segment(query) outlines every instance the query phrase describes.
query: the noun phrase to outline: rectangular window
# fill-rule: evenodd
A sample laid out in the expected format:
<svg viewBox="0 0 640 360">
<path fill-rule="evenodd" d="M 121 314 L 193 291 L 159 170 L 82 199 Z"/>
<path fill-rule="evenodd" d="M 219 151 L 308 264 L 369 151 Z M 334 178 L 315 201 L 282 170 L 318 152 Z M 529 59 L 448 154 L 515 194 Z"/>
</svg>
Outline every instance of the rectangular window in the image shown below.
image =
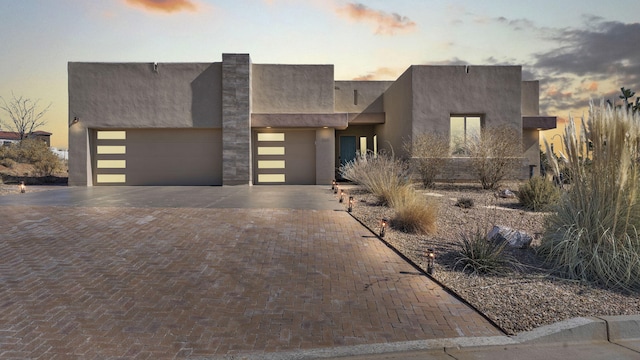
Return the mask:
<svg viewBox="0 0 640 360">
<path fill-rule="evenodd" d="M 97 174 L 97 182 L 100 183 L 125 183 L 126 179 L 126 178 L 125 174 Z"/>
<path fill-rule="evenodd" d="M 367 138 L 365 137 L 360 137 L 359 142 L 360 140 L 360 155 L 361 157 L 365 157 L 367 154 Z"/>
<path fill-rule="evenodd" d="M 126 160 L 97 160 L 97 168 L 115 168 L 122 169 L 126 168 Z"/>
<path fill-rule="evenodd" d="M 97 154 L 126 154 L 126 146 L 118 146 L 102 145 L 98 145 L 97 148 Z"/>
<path fill-rule="evenodd" d="M 285 155 L 285 148 L 283 147 L 258 147 L 258 155 Z"/>
<path fill-rule="evenodd" d="M 284 169 L 285 167 L 285 161 L 283 160 L 259 160 L 258 163 L 258 168 L 261 169 Z"/>
<path fill-rule="evenodd" d="M 462 156 L 460 157 L 468 156 L 468 144 L 472 141 L 480 136 L 481 132 L 481 116 L 476 116 L 452 115 L 450 118 L 450 145 L 452 156 Z"/>
<path fill-rule="evenodd" d="M 284 183 L 285 181 L 285 174 L 258 174 L 258 182 L 261 183 Z"/>
<path fill-rule="evenodd" d="M 97 139 L 102 140 L 125 140 L 126 138 L 126 131 L 98 131 L 97 134 Z"/>
<path fill-rule="evenodd" d="M 285 140 L 284 133 L 258 133 L 258 141 L 283 141 Z"/>
</svg>

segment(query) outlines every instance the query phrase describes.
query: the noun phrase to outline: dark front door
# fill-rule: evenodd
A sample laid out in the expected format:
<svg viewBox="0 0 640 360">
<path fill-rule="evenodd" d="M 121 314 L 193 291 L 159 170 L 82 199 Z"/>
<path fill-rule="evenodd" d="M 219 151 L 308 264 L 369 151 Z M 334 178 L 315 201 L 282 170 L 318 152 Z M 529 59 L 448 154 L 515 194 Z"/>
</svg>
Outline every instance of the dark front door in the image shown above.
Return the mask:
<svg viewBox="0 0 640 360">
<path fill-rule="evenodd" d="M 340 167 L 347 163 L 354 160 L 356 156 L 356 136 L 340 136 Z"/>
</svg>

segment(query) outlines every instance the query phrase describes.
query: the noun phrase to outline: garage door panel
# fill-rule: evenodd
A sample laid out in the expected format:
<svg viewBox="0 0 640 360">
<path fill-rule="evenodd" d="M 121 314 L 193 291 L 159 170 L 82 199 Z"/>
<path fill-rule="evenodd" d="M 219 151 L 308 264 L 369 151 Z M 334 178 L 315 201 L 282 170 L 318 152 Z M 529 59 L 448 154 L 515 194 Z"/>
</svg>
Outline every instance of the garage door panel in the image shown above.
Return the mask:
<svg viewBox="0 0 640 360">
<path fill-rule="evenodd" d="M 124 185 L 222 185 L 222 156 L 221 129 L 128 129 L 126 133 L 126 140 L 120 141 L 126 149 L 125 154 L 97 154 L 94 163 L 95 173 L 100 174 L 121 174 L 126 175 Z M 126 161 L 126 168 L 98 168 L 97 160 L 102 160 L 107 165 L 110 160 L 114 166 L 118 164 L 112 161 L 121 160 Z M 117 143 L 113 140 L 108 140 L 108 144 L 112 146 Z M 97 140 L 97 147 L 102 145 L 101 140 Z M 102 177 L 106 179 L 112 179 L 115 177 Z M 96 180 L 97 185 L 103 185 Z"/>
<path fill-rule="evenodd" d="M 314 185 L 316 180 L 315 171 L 315 130 L 293 130 L 271 129 L 267 131 L 257 131 L 254 135 L 254 184 L 260 184 Z"/>
</svg>

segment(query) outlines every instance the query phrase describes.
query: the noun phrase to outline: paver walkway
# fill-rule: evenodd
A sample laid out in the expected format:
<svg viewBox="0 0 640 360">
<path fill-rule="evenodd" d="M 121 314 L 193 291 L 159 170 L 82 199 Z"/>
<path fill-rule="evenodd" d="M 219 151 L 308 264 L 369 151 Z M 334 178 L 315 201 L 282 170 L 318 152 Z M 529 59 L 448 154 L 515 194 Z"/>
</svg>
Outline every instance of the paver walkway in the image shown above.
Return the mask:
<svg viewBox="0 0 640 360">
<path fill-rule="evenodd" d="M 17 206 L 0 206 L 0 358 L 95 359 L 109 358 L 164 359 L 267 352 L 462 336 L 491 336 L 501 334 L 483 318 L 416 271 L 346 213 L 328 210 L 73 207 Z"/>
</svg>

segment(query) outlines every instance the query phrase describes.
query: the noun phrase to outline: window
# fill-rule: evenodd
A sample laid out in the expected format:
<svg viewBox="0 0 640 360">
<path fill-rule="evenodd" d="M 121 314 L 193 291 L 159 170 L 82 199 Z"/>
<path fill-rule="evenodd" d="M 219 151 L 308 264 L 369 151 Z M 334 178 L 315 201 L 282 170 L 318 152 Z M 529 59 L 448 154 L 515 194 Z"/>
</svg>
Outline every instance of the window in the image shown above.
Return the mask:
<svg viewBox="0 0 640 360">
<path fill-rule="evenodd" d="M 452 115 L 450 118 L 450 145 L 452 156 L 468 156 L 468 151 L 467 146 L 469 142 L 480 135 L 481 129 L 481 116 L 476 116 Z"/>
</svg>

